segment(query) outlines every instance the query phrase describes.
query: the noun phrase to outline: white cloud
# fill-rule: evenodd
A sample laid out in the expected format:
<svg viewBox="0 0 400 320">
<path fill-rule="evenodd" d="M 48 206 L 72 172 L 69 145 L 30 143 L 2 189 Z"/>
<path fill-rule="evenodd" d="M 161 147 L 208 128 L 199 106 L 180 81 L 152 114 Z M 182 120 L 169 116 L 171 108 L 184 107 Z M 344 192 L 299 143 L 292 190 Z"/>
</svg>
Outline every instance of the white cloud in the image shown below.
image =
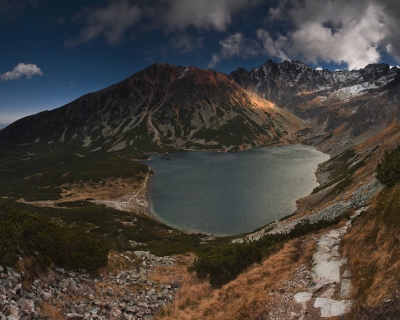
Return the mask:
<svg viewBox="0 0 400 320">
<path fill-rule="evenodd" d="M 400 37 L 397 36 L 400 29 L 400 2 L 396 0 L 328 0 L 281 0 L 274 6 L 269 8 L 267 17 L 264 21 L 269 27 L 256 30 L 256 39 L 241 39 L 241 43 L 249 43 L 257 41 L 262 48 L 259 53 L 270 57 L 282 60 L 300 60 L 317 65 L 321 63 L 334 63 L 342 65 L 347 65 L 348 69 L 358 69 L 364 67 L 368 64 L 379 62 L 381 58 L 382 52 L 386 52 L 400 63 Z M 224 48 L 221 43 L 221 52 L 213 54 L 213 58 L 210 64 L 214 65 L 230 55 L 224 54 Z M 245 51 L 242 45 L 241 50 Z"/>
<path fill-rule="evenodd" d="M 272 37 L 269 32 L 263 29 L 257 29 L 256 33 L 258 40 L 262 42 L 261 43 L 263 47 L 263 53 L 269 56 L 276 57 L 282 60 L 288 60 L 289 58 L 283 49 L 287 46 L 288 42 L 288 38 L 280 34 L 277 35 L 275 41 Z"/>
<path fill-rule="evenodd" d="M 171 0 L 167 0 L 167 10 L 164 17 L 165 24 L 170 28 L 184 29 L 190 26 L 193 26 L 199 29 L 213 29 L 224 32 L 231 23 L 232 16 L 244 8 L 257 4 L 260 1 L 252 0 Z"/>
<path fill-rule="evenodd" d="M 299 57 L 308 62 L 317 63 L 321 61 L 347 64 L 349 69 L 359 69 L 370 63 L 375 63 L 379 61 L 380 57 L 379 46 L 388 34 L 388 30 L 385 23 L 386 18 L 378 5 L 374 4 L 367 5 L 363 7 L 341 4 L 349 11 L 344 11 L 338 6 L 332 6 L 333 1 L 324 6 L 321 0 L 306 0 L 305 7 L 296 6 L 291 13 L 297 24 L 297 29 L 289 34 L 290 44 L 283 49 L 287 52 L 289 56 Z M 341 1 L 334 2 L 339 6 Z M 333 13 L 337 8 L 336 16 Z M 315 9 L 318 13 L 312 14 Z"/>
<path fill-rule="evenodd" d="M 25 76 L 28 79 L 35 75 L 43 75 L 43 73 L 39 67 L 36 66 L 38 65 L 32 64 L 28 64 L 20 63 L 16 66 L 15 66 L 13 70 L 0 75 L 0 81 L 15 80 Z"/>
<path fill-rule="evenodd" d="M 143 12 L 137 5 L 132 5 L 126 0 L 118 0 L 110 3 L 110 5 L 104 8 L 88 8 L 84 9 L 75 16 L 74 20 L 78 20 L 82 19 L 86 20 L 86 28 L 81 29 L 78 37 L 70 39 L 65 42 L 65 46 L 73 46 L 91 41 L 101 36 L 103 36 L 109 44 L 115 44 L 121 41 L 126 30 L 134 26 L 140 19 Z"/>
<path fill-rule="evenodd" d="M 66 46 L 74 46 L 83 43 L 89 42 L 100 37 L 104 37 L 109 44 L 114 44 L 118 43 L 124 39 L 124 34 L 129 31 L 139 24 L 145 29 L 149 29 L 158 28 L 168 32 L 181 32 L 190 27 L 194 27 L 199 30 L 209 30 L 226 31 L 227 27 L 231 24 L 233 16 L 239 12 L 260 2 L 259 0 L 158 0 L 142 2 L 138 1 L 120 0 L 111 0 L 108 6 L 100 7 L 84 8 L 73 17 L 75 22 L 82 20 L 86 22 L 86 26 L 79 31 L 79 36 L 68 39 L 65 43 Z M 187 52 L 188 48 L 185 43 L 182 43 L 182 51 Z"/>
<path fill-rule="evenodd" d="M 214 68 L 221 60 L 236 56 L 244 58 L 263 54 L 269 57 L 285 60 L 297 59 L 317 65 L 321 63 L 333 63 L 345 65 L 350 69 L 363 68 L 366 64 L 380 61 L 382 52 L 386 52 L 400 63 L 400 38 L 397 33 L 400 28 L 400 0 L 286 0 L 279 1 L 245 0 L 149 0 L 145 1 L 127 0 L 109 0 L 108 5 L 82 9 L 74 18 L 75 22 L 85 22 L 78 35 L 65 42 L 68 47 L 103 38 L 110 44 L 119 43 L 138 30 L 158 30 L 169 36 L 170 45 L 182 53 L 203 49 L 206 43 L 206 37 L 200 33 L 217 31 L 217 34 L 224 32 L 220 41 L 220 51 L 213 53 L 209 66 Z M 237 17 L 243 12 L 258 9 L 258 5 L 263 5 L 265 10 L 264 27 L 255 31 L 255 37 L 245 38 L 241 30 L 236 29 L 232 35 L 230 28 Z M 193 32 L 197 32 L 200 36 L 195 37 Z M 268 6 L 274 2 L 276 6 Z"/>
<path fill-rule="evenodd" d="M 212 54 L 212 59 L 209 63 L 208 67 L 213 68 L 223 59 L 234 57 L 240 57 L 244 58 L 253 57 L 257 56 L 260 52 L 260 47 L 258 43 L 254 40 L 246 39 L 244 35 L 239 32 L 219 41 L 221 48 L 221 52 Z"/>
</svg>

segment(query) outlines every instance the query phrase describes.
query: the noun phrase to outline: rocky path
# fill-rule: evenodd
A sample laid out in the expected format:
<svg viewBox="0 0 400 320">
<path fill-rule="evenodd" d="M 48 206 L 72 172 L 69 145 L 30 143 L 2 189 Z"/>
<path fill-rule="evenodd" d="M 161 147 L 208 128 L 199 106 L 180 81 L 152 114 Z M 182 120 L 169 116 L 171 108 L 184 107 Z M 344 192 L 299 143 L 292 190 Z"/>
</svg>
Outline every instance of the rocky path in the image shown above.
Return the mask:
<svg viewBox="0 0 400 320">
<path fill-rule="evenodd" d="M 269 293 L 273 300 L 271 304 L 271 310 L 268 316 L 268 320 L 281 320 L 285 319 L 312 320 L 326 318 L 339 317 L 351 310 L 352 301 L 348 299 L 351 292 L 351 272 L 346 268 L 347 264 L 347 259 L 341 256 L 339 248 L 340 246 L 340 240 L 345 234 L 348 228 L 351 224 L 351 220 L 342 227 L 330 231 L 315 239 L 316 243 L 316 250 L 312 257 L 312 266 L 310 270 L 306 265 L 301 265 L 296 271 L 292 279 L 283 281 L 280 288 Z M 353 219 L 365 209 L 363 208 L 356 211 L 352 218 Z"/>
</svg>

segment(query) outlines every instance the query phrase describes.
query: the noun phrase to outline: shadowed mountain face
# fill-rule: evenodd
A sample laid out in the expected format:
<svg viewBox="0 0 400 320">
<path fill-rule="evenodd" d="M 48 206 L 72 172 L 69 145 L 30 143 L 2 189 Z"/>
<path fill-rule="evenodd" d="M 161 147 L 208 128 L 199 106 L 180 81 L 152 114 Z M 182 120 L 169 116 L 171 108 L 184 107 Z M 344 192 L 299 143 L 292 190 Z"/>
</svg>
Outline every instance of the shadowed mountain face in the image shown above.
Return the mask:
<svg viewBox="0 0 400 320">
<path fill-rule="evenodd" d="M 17 121 L 0 133 L 0 141 L 11 141 L 21 143 L 50 143 L 56 145 L 69 144 L 73 143 L 89 151 L 101 149 L 111 151 L 121 150 L 127 148 L 145 149 L 151 145 L 155 147 L 166 146 L 204 148 L 227 148 L 245 145 L 260 145 L 286 142 L 291 139 L 291 133 L 304 127 L 301 121 L 286 111 L 246 91 L 226 75 L 213 71 L 187 67 L 180 67 L 163 64 L 155 64 L 139 72 L 126 80 L 100 91 L 86 95 L 69 104 L 57 109 L 40 113 Z"/>
<path fill-rule="evenodd" d="M 190 67 L 181 67 L 158 63 L 143 70 L 123 81 L 100 91 L 88 94 L 60 108 L 24 118 L 0 131 L 0 143 L 38 143 L 60 148 L 71 146 L 82 151 L 148 151 L 166 147 L 204 149 L 234 149 L 246 146 L 254 146 L 303 141 L 316 145 L 327 151 L 335 147 L 333 141 L 341 137 L 347 137 L 342 147 L 350 147 L 356 142 L 355 137 L 366 137 L 381 129 L 398 117 L 400 79 L 397 75 L 398 69 L 385 64 L 372 64 L 361 70 L 341 71 L 315 70 L 298 61 L 285 61 L 279 64 L 268 61 L 262 66 L 249 71 L 242 69 L 232 72 L 230 76 L 218 72 Z"/>
</svg>

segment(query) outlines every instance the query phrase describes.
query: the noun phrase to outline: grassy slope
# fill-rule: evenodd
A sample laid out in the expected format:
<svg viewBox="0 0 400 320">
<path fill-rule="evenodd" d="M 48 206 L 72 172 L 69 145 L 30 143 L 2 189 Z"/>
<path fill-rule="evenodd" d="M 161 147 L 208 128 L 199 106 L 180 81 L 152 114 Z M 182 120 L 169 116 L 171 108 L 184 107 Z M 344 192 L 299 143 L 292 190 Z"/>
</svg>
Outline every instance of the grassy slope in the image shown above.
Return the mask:
<svg viewBox="0 0 400 320">
<path fill-rule="evenodd" d="M 356 306 L 353 313 L 349 315 L 348 319 L 396 319 L 400 313 L 399 295 L 400 287 L 400 185 L 398 184 L 390 188 L 385 188 L 379 195 L 370 209 L 355 221 L 350 231 L 344 240 L 344 253 L 349 256 L 349 260 L 354 276 L 354 283 L 355 289 L 352 296 L 356 299 Z M 393 301 L 384 303 L 388 299 Z"/>
<path fill-rule="evenodd" d="M 34 214 L 52 221 L 56 221 L 59 225 L 68 225 L 104 238 L 110 248 L 118 250 L 149 250 L 158 255 L 166 255 L 194 251 L 221 243 L 230 242 L 229 238 L 219 239 L 204 245 L 200 245 L 202 235 L 188 235 L 158 222 L 137 212 L 124 212 L 86 201 L 77 201 L 65 202 L 58 207 L 39 207 L 18 202 L 22 198 L 29 201 L 52 200 L 57 200 L 61 198 L 61 184 L 91 182 L 96 189 L 96 183 L 108 177 L 127 178 L 135 178 L 142 183 L 144 175 L 148 170 L 147 166 L 131 159 L 144 156 L 140 154 L 91 153 L 82 155 L 70 152 L 53 152 L 39 145 L 13 147 L 0 153 L 0 197 L 6 197 L 10 199 L 10 206 L 30 214 Z M 134 241 L 144 245 L 132 247 L 129 241 Z"/>
</svg>

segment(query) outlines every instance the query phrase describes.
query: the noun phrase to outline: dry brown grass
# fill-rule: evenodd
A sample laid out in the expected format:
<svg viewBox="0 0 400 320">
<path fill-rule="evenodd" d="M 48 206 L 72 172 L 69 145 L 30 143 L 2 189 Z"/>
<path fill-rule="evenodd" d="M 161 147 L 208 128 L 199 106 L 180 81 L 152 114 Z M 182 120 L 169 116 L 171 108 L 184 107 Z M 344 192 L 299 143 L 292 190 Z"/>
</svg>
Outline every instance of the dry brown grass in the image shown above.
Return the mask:
<svg viewBox="0 0 400 320">
<path fill-rule="evenodd" d="M 344 239 L 343 252 L 349 258 L 349 262 L 354 275 L 354 281 L 355 289 L 353 294 L 357 301 L 357 308 L 375 308 L 381 304 L 383 298 L 392 298 L 396 290 L 400 289 L 399 279 L 400 273 L 400 248 L 398 244 L 400 240 L 400 235 L 399 228 L 393 228 L 387 224 L 381 210 L 382 204 L 379 204 L 381 194 L 369 210 L 360 218 L 356 222 Z M 395 193 L 400 192 L 400 187 L 398 186 L 386 192 Z"/>
<path fill-rule="evenodd" d="M 56 307 L 51 305 L 44 301 L 39 311 L 40 315 L 52 320 L 62 320 L 66 319 L 64 317 Z"/>
<path fill-rule="evenodd" d="M 153 273 L 148 276 L 149 280 L 162 284 L 168 284 L 172 282 L 177 281 L 181 282 L 183 278 L 187 276 L 188 272 L 188 268 L 193 264 L 196 255 L 192 253 L 188 253 L 184 254 L 175 256 L 175 261 L 173 266 L 165 266 L 155 267 Z"/>
<path fill-rule="evenodd" d="M 177 294 L 174 302 L 159 312 L 155 319 L 183 319 L 227 319 L 231 320 L 238 319 L 256 319 L 261 317 L 266 311 L 271 300 L 270 296 L 268 292 L 276 289 L 278 283 L 290 278 L 300 264 L 308 264 L 314 251 L 315 245 L 314 241 L 296 239 L 287 243 L 279 252 L 271 256 L 260 264 L 255 264 L 233 281 L 219 289 L 213 289 L 209 283 L 199 281 L 195 274 L 185 273 L 183 277 L 183 285 L 181 289 Z"/>
<path fill-rule="evenodd" d="M 109 273 L 113 273 L 114 274 L 120 272 L 120 271 L 134 268 L 143 261 L 142 260 L 127 254 L 123 254 L 113 251 L 111 251 L 108 256 L 108 261 L 106 266 L 102 268 L 99 269 L 99 274 L 108 275 Z"/>
</svg>

